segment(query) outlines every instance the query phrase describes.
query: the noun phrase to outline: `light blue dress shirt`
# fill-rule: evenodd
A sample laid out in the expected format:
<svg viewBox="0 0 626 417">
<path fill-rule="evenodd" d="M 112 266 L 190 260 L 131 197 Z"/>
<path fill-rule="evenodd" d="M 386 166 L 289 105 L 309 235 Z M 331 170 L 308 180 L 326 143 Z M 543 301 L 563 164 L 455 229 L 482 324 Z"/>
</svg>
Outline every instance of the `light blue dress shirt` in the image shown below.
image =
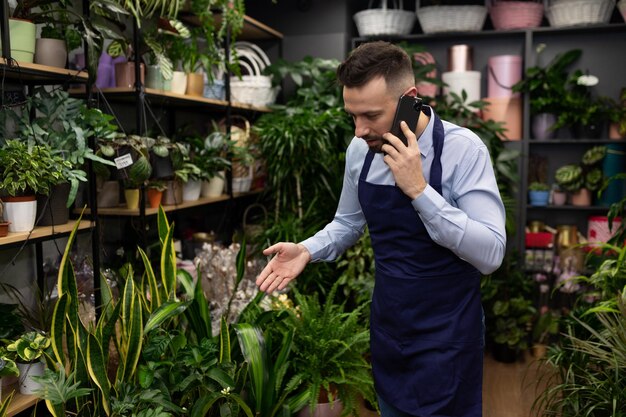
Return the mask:
<svg viewBox="0 0 626 417">
<path fill-rule="evenodd" d="M 444 149 L 441 157 L 442 167 L 442 195 L 429 185 L 412 203 L 433 241 L 447 248 L 485 274 L 495 271 L 501 264 L 506 248 L 505 213 L 487 148 L 479 137 L 471 131 L 442 120 L 445 134 Z M 367 223 L 358 199 L 358 180 L 369 147 L 363 139 L 355 137 L 348 146 L 342 192 L 334 219 L 325 228 L 301 243 L 307 248 L 313 261 L 333 261 L 360 238 Z M 392 172 L 383 160 L 383 153 L 375 154 L 366 180 L 369 184 L 394 185 L 395 181 Z M 432 137 L 434 117 L 432 117 L 418 141 L 425 179 L 429 182 L 429 174 L 434 155 Z"/>
</svg>

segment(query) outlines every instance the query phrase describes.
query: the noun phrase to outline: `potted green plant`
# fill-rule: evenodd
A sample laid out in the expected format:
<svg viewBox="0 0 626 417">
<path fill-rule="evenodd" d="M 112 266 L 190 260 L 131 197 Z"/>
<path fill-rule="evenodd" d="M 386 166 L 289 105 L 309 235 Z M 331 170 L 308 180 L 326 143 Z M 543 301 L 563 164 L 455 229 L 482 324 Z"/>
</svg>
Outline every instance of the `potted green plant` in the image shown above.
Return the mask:
<svg viewBox="0 0 626 417">
<path fill-rule="evenodd" d="M 592 93 L 592 88 L 600 82 L 596 76 L 585 74 L 581 71 L 577 70 L 569 77 L 565 93 L 561 98 L 562 108 L 557 117 L 555 128 L 570 127 L 572 134 L 575 138 L 587 138 L 596 139 L 600 137 L 609 118 L 610 114 L 610 102 L 607 98 L 601 97 L 595 97 Z"/>
<path fill-rule="evenodd" d="M 205 137 L 195 136 L 184 139 L 191 145 L 191 158 L 193 162 L 202 171 L 203 179 L 201 197 L 216 197 L 223 193 L 225 181 L 225 170 L 231 166 L 231 162 L 227 158 L 233 143 L 229 140 L 225 134 L 221 132 L 217 126 L 214 126 L 214 131 Z"/>
<path fill-rule="evenodd" d="M 547 183 L 539 182 L 533 182 L 528 186 L 528 190 L 529 200 L 530 204 L 534 206 L 546 206 L 548 203 L 550 195 L 550 187 Z"/>
<path fill-rule="evenodd" d="M 556 336 L 559 332 L 559 324 L 560 314 L 551 310 L 550 310 L 538 315 L 534 324 L 533 323 L 532 336 L 533 344 L 532 348 L 533 354 L 537 359 L 545 356 L 547 346 L 550 342 L 550 338 Z"/>
<path fill-rule="evenodd" d="M 147 196 L 149 204 L 151 208 L 158 208 L 161 203 L 164 191 L 167 189 L 167 185 L 165 181 L 159 180 L 149 180 L 147 187 Z"/>
<path fill-rule="evenodd" d="M 79 30 L 73 25 L 48 21 L 44 25 L 41 29 L 40 37 L 36 41 L 34 61 L 39 64 L 62 68 L 66 68 L 68 52 L 80 47 L 82 39 Z M 59 15 L 59 11 L 53 11 L 53 13 Z"/>
<path fill-rule="evenodd" d="M 48 146 L 38 145 L 29 146 L 27 142 L 16 139 L 6 140 L 4 145 L 0 150 L 0 188 L 6 195 L 2 197 L 5 219 L 10 222 L 9 232 L 22 232 L 32 230 L 35 224 L 37 209 L 37 194 L 49 195 L 52 187 L 66 180 L 63 173 L 69 168 L 70 164 L 58 155 L 54 155 Z"/>
<path fill-rule="evenodd" d="M 553 137 L 557 115 L 563 110 L 562 102 L 566 92 L 566 87 L 569 75 L 568 67 L 582 55 L 581 49 L 574 49 L 557 55 L 545 66 L 538 65 L 527 68 L 523 79 L 513 86 L 513 91 L 528 94 L 530 102 L 530 110 L 533 117 L 532 131 L 534 139 L 547 139 Z M 536 51 L 538 59 L 546 47 L 546 44 L 540 44 Z"/>
<path fill-rule="evenodd" d="M 555 181 L 562 189 L 570 193 L 571 203 L 577 206 L 586 206 L 591 204 L 592 196 L 592 192 L 600 189 L 604 183 L 605 179 L 601 169 L 599 165 L 605 156 L 607 151 L 606 146 L 596 146 L 587 150 L 584 154 L 579 164 L 567 164 L 558 168 L 555 173 Z"/>
<path fill-rule="evenodd" d="M 39 387 L 39 383 L 32 377 L 37 376 L 42 376 L 45 368 L 45 364 L 42 360 L 45 353 L 50 348 L 51 342 L 49 337 L 36 331 L 33 331 L 22 334 L 17 340 L 7 346 L 7 351 L 16 353 L 16 363 L 19 370 L 19 387 L 22 394 L 32 395 Z"/>
<path fill-rule="evenodd" d="M 307 295 L 294 291 L 296 308 L 284 310 L 290 314 L 286 320 L 287 325 L 294 329 L 292 352 L 289 360 L 295 380 L 303 381 L 302 389 L 308 399 L 308 405 L 312 416 L 317 407 L 332 408 L 335 401 L 340 400 L 341 406 L 337 402 L 334 407 L 343 407 L 342 415 L 346 416 L 356 411 L 359 396 L 374 404 L 373 378 L 371 372 L 371 366 L 365 357 L 369 350 L 369 332 L 361 319 L 364 310 L 370 304 L 366 303 L 351 311 L 346 310 L 345 303 L 335 303 L 335 297 L 339 284 L 334 284 L 328 294 L 325 303 L 320 303 L 318 293 Z"/>
<path fill-rule="evenodd" d="M 626 137 L 626 87 L 624 87 L 620 90 L 620 94 L 617 101 L 610 101 L 609 108 L 609 119 L 611 123 L 609 131 L 609 138 L 614 139 L 620 139 Z"/>
<path fill-rule="evenodd" d="M 19 371 L 16 364 L 13 359 L 14 355 L 13 354 L 9 354 L 3 346 L 0 346 L 0 400 L 3 400 L 2 394 L 3 378 L 8 377 L 15 377 L 19 376 Z M 0 404 L 0 415 L 1 413 L 1 406 Z"/>
<path fill-rule="evenodd" d="M 49 199 L 39 198 L 40 213 L 38 215 L 40 225 L 64 224 L 68 221 L 69 209 L 78 196 L 79 185 L 87 183 L 87 174 L 84 168 L 87 160 L 103 165 L 114 166 L 113 162 L 99 156 L 88 146 L 87 139 L 91 135 L 103 140 L 114 136 L 117 127 L 111 123 L 112 116 L 106 115 L 97 109 L 88 108 L 84 101 L 69 97 L 68 93 L 60 89 L 46 90 L 43 86 L 35 89 L 19 112 L 12 108 L 6 109 L 0 118 L 0 130 L 10 135 L 7 128 L 8 118 L 16 123 L 15 135 L 27 140 L 29 144 L 38 144 L 49 147 L 55 156 L 61 156 L 66 163 L 63 167 L 63 176 L 66 180 L 52 188 Z M 35 111 L 36 117 L 31 120 L 29 115 Z"/>
</svg>

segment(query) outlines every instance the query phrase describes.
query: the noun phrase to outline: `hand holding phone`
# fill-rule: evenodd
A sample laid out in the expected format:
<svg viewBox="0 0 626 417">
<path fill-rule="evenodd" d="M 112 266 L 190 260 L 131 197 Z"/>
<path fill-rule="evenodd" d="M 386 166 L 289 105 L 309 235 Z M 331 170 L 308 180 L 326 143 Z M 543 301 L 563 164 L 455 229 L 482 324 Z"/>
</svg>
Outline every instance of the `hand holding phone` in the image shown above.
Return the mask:
<svg viewBox="0 0 626 417">
<path fill-rule="evenodd" d="M 422 102 L 421 98 L 403 95 L 399 98 L 394 119 L 389 132 L 397 137 L 408 147 L 408 141 L 401 129 L 400 124 L 401 121 L 406 122 L 411 131 L 415 132 L 421 111 Z"/>
</svg>

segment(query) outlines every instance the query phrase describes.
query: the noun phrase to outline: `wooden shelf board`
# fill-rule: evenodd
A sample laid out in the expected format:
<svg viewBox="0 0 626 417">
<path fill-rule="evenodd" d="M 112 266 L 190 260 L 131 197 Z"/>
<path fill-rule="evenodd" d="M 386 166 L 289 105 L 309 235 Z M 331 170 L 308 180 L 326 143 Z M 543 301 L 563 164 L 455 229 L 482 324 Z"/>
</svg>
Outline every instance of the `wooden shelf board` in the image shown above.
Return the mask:
<svg viewBox="0 0 626 417">
<path fill-rule="evenodd" d="M 283 34 L 280 32 L 268 26 L 249 16 L 244 15 L 244 25 L 241 34 L 237 37 L 241 40 L 262 40 L 283 39 Z M 182 20 L 187 23 L 192 25 L 199 26 L 200 24 L 198 17 L 190 13 L 186 13 L 182 15 Z M 218 27 L 221 23 L 222 20 L 221 15 L 216 13 L 214 17 L 215 26 Z"/>
<path fill-rule="evenodd" d="M 8 409 L 7 417 L 13 416 L 35 405 L 38 401 L 38 397 L 33 395 L 29 395 L 21 394 L 16 386 L 8 386 L 2 388 L 2 399 L 6 398 L 12 391 L 14 391 L 14 395 Z"/>
<path fill-rule="evenodd" d="M 230 196 L 225 194 L 217 197 L 203 197 L 194 201 L 187 201 L 177 205 L 168 205 L 162 206 L 165 212 L 171 212 L 189 208 L 212 204 L 229 200 Z M 129 209 L 123 206 L 118 207 L 106 208 L 98 208 L 98 216 L 125 216 L 136 217 L 141 215 L 139 209 Z M 241 198 L 261 193 L 264 190 L 255 190 L 244 193 L 237 193 L 233 195 L 233 198 Z M 158 212 L 158 208 L 150 208 L 146 207 L 145 212 L 146 216 L 156 215 Z M 90 214 L 91 212 L 89 208 L 85 208 L 85 214 Z M 75 209 L 75 213 L 80 213 L 82 209 L 79 211 Z"/>
<path fill-rule="evenodd" d="M 76 221 L 71 220 L 67 223 L 62 225 L 49 226 L 35 227 L 32 232 L 11 232 L 5 237 L 0 237 L 0 246 L 21 242 L 28 240 L 40 239 L 57 235 L 68 234 L 73 230 Z M 91 228 L 91 222 L 87 220 L 80 220 L 79 230 Z"/>
<path fill-rule="evenodd" d="M 0 58 L 1 71 L 7 71 L 7 75 L 11 75 L 13 77 L 19 77 L 27 80 L 38 79 L 65 79 L 69 80 L 73 78 L 78 80 L 85 81 L 88 79 L 88 75 L 86 71 L 80 71 L 37 64 L 33 63 L 17 62 L 17 65 L 9 66 L 5 58 Z"/>
<path fill-rule="evenodd" d="M 146 98 L 166 101 L 171 100 L 178 104 L 185 105 L 218 107 L 224 109 L 229 106 L 227 101 L 175 93 L 169 91 L 147 88 L 145 88 Z M 134 100 L 135 91 L 134 88 L 124 87 L 114 87 L 99 90 L 105 95 L 111 97 L 116 97 L 129 101 Z M 231 106 L 237 109 L 261 112 L 270 112 L 271 108 L 264 106 L 257 106 L 245 103 L 231 102 Z M 84 88 L 69 89 L 70 95 L 79 96 L 86 94 Z"/>
<path fill-rule="evenodd" d="M 244 26 L 241 38 L 244 39 L 269 39 L 274 38 L 279 39 L 283 39 L 283 34 L 268 26 L 249 16 L 245 15 L 244 18 Z"/>
</svg>

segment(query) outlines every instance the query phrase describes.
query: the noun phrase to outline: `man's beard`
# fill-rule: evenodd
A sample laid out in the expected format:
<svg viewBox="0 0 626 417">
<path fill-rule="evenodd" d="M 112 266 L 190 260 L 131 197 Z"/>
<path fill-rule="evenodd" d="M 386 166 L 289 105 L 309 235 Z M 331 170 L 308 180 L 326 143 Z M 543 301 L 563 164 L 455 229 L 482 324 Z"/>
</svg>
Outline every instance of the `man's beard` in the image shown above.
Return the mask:
<svg viewBox="0 0 626 417">
<path fill-rule="evenodd" d="M 384 139 L 380 136 L 376 135 L 369 135 L 362 137 L 368 144 L 368 146 L 372 152 L 378 153 L 382 153 L 382 144 L 384 143 Z M 370 146 L 370 140 L 371 141 L 372 145 L 375 141 L 377 145 Z"/>
</svg>

